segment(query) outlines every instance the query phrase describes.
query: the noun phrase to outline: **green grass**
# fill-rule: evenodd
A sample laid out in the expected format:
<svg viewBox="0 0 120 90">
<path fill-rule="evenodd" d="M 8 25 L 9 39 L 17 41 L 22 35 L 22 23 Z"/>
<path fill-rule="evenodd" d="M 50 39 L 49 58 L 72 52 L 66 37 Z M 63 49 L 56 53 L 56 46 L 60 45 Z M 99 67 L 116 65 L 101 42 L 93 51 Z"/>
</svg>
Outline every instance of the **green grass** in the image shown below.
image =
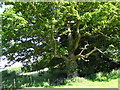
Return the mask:
<svg viewBox="0 0 120 90">
<path fill-rule="evenodd" d="M 65 85 L 61 86 L 56 86 L 53 88 L 118 88 L 118 79 L 115 79 L 108 82 L 104 81 L 101 82 L 97 81 L 94 82 L 92 81 L 79 82 L 75 83 L 69 83 Z"/>
<path fill-rule="evenodd" d="M 40 88 L 118 88 L 118 78 L 120 78 L 120 76 L 118 74 L 118 70 L 113 70 L 113 71 L 109 73 L 105 72 L 106 73 L 100 72 L 96 74 L 93 74 L 87 77 L 77 77 L 70 79 L 63 79 L 57 76 L 56 78 L 55 75 L 55 70 L 54 73 L 47 72 L 40 74 L 40 77 L 38 73 L 38 76 L 33 74 L 34 75 L 29 74 L 31 75 L 20 75 L 21 71 L 20 70 L 19 72 L 20 68 L 12 69 L 14 68 L 10 69 L 9 69 L 2 71 L 3 78 L 1 79 L 3 80 L 2 83 L 4 88 L 29 88 L 33 87 Z M 54 81 L 57 80 L 57 82 Z"/>
<path fill-rule="evenodd" d="M 72 83 L 68 83 L 65 85 L 51 86 L 49 86 L 49 82 L 48 84 L 46 81 L 46 85 L 48 85 L 48 86 L 45 86 L 44 88 L 112 88 L 118 88 L 118 79 L 116 79 L 112 80 L 107 82 L 107 81 L 98 82 L 100 81 L 95 81 L 95 82 L 87 80 L 82 82 L 78 82 L 74 83 L 76 82 Z M 24 87 L 27 88 L 34 88 L 32 87 Z M 33 87 L 36 88 L 43 88 L 41 87 Z"/>
</svg>

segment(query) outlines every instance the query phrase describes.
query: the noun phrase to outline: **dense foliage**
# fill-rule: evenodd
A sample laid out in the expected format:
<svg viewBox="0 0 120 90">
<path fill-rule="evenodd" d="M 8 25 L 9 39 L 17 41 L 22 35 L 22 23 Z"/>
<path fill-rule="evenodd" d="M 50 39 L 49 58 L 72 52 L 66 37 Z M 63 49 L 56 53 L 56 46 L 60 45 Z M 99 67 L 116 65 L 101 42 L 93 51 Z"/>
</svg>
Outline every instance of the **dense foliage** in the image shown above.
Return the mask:
<svg viewBox="0 0 120 90">
<path fill-rule="evenodd" d="M 52 67 L 56 66 L 56 67 L 64 69 L 64 71 L 69 76 L 67 77 L 76 76 L 78 71 L 80 72 L 88 73 L 89 75 L 88 68 L 92 70 L 90 73 L 101 71 L 101 70 L 106 67 L 102 65 L 106 65 L 111 65 L 106 68 L 110 68 L 112 63 L 116 65 L 119 63 L 120 53 L 119 54 L 120 46 L 119 48 L 120 42 L 120 26 L 119 28 L 120 20 L 120 3 L 118 2 L 111 3 L 109 2 L 103 3 L 105 2 L 20 2 L 10 3 L 5 3 L 9 5 L 11 4 L 14 6 L 5 10 L 3 16 L 3 55 L 7 56 L 8 60 L 11 62 L 21 62 L 25 65 L 31 65 L 27 68 L 33 68 L 38 70 L 42 68 L 48 67 Z"/>
</svg>

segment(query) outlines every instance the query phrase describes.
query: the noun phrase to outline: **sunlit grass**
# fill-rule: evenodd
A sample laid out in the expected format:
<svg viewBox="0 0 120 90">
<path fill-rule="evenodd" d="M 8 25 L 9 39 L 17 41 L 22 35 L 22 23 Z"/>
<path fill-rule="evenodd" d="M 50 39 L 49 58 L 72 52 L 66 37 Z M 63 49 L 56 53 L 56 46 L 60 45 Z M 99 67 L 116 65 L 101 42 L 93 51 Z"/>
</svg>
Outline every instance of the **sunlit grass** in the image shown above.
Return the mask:
<svg viewBox="0 0 120 90">
<path fill-rule="evenodd" d="M 95 81 L 95 82 L 85 79 L 84 80 L 86 81 L 76 82 L 68 83 L 65 85 L 51 86 L 47 85 L 49 86 L 37 87 L 24 87 L 27 88 L 118 88 L 118 79 L 114 79 L 110 81 Z M 83 78 L 82 77 L 82 79 L 83 79 Z M 47 83 L 47 82 L 46 81 L 46 83 Z"/>
<path fill-rule="evenodd" d="M 65 85 L 58 86 L 54 86 L 54 88 L 118 88 L 118 79 L 113 79 L 115 80 L 107 81 L 101 81 L 103 82 L 95 81 L 96 82 L 90 81 L 88 80 L 84 82 L 70 83 L 69 83 Z"/>
<path fill-rule="evenodd" d="M 92 74 L 88 77 L 75 77 L 71 79 L 62 79 L 65 80 L 65 83 L 64 81 L 63 83 L 61 78 L 57 77 L 57 79 L 52 73 L 48 72 L 44 72 L 41 74 L 38 73 L 37 75 L 33 73 L 29 72 L 31 73 L 28 75 L 24 74 L 26 75 L 19 75 L 24 72 L 18 71 L 21 69 L 19 68 L 15 68 L 17 69 L 10 69 L 2 71 L 3 76 L 3 80 L 2 82 L 5 88 L 11 88 L 15 87 L 24 88 L 118 88 L 118 78 L 120 78 L 120 77 L 118 70 L 113 70 L 113 71 L 109 73 L 105 72 L 105 73 L 100 72 L 96 74 Z M 57 80 L 58 80 L 57 82 L 53 82 Z"/>
</svg>

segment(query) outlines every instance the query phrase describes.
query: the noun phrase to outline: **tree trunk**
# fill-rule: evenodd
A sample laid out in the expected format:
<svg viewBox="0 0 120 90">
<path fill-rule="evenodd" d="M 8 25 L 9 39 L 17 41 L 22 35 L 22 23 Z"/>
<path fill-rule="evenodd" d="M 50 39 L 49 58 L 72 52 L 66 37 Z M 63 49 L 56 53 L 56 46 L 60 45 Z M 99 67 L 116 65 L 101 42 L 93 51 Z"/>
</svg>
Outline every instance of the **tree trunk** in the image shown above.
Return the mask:
<svg viewBox="0 0 120 90">
<path fill-rule="evenodd" d="M 67 78 L 70 78 L 78 76 L 78 72 L 77 69 L 78 65 L 76 61 L 76 60 L 71 61 L 71 59 L 68 61 L 66 61 L 66 67 L 65 71 L 67 72 Z"/>
</svg>

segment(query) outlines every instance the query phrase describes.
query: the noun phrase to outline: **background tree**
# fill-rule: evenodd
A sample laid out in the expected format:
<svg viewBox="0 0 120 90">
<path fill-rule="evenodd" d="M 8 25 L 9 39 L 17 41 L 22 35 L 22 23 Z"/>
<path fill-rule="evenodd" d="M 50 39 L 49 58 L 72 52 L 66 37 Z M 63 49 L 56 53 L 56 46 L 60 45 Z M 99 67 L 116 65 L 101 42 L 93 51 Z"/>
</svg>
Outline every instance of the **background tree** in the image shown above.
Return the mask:
<svg viewBox="0 0 120 90">
<path fill-rule="evenodd" d="M 58 60 L 62 59 L 62 63 L 65 67 L 64 71 L 68 74 L 66 75 L 69 77 L 77 76 L 78 66 L 79 68 L 77 61 L 85 60 L 85 61 L 89 59 L 89 56 L 93 54 L 93 58 L 96 55 L 95 51 L 97 51 L 101 53 L 115 61 L 118 60 L 119 56 L 119 43 L 120 45 L 119 39 L 120 35 L 119 28 L 118 26 L 120 22 L 119 19 L 119 5 L 116 1 L 116 3 L 112 3 L 88 2 L 84 3 L 80 2 L 39 2 L 16 2 L 14 3 L 5 3 L 8 4 L 12 4 L 14 8 L 11 8 L 5 11 L 3 17 L 3 54 L 7 56 L 9 61 L 11 62 L 11 61 L 15 62 L 17 61 L 27 65 L 34 62 L 41 62 L 45 64 L 43 65 L 46 65 L 41 67 L 45 67 L 49 65 L 49 62 L 55 58 L 59 58 Z M 40 57 L 42 58 L 38 60 L 39 56 Z M 112 54 L 110 50 L 114 51 L 112 52 Z"/>
</svg>

